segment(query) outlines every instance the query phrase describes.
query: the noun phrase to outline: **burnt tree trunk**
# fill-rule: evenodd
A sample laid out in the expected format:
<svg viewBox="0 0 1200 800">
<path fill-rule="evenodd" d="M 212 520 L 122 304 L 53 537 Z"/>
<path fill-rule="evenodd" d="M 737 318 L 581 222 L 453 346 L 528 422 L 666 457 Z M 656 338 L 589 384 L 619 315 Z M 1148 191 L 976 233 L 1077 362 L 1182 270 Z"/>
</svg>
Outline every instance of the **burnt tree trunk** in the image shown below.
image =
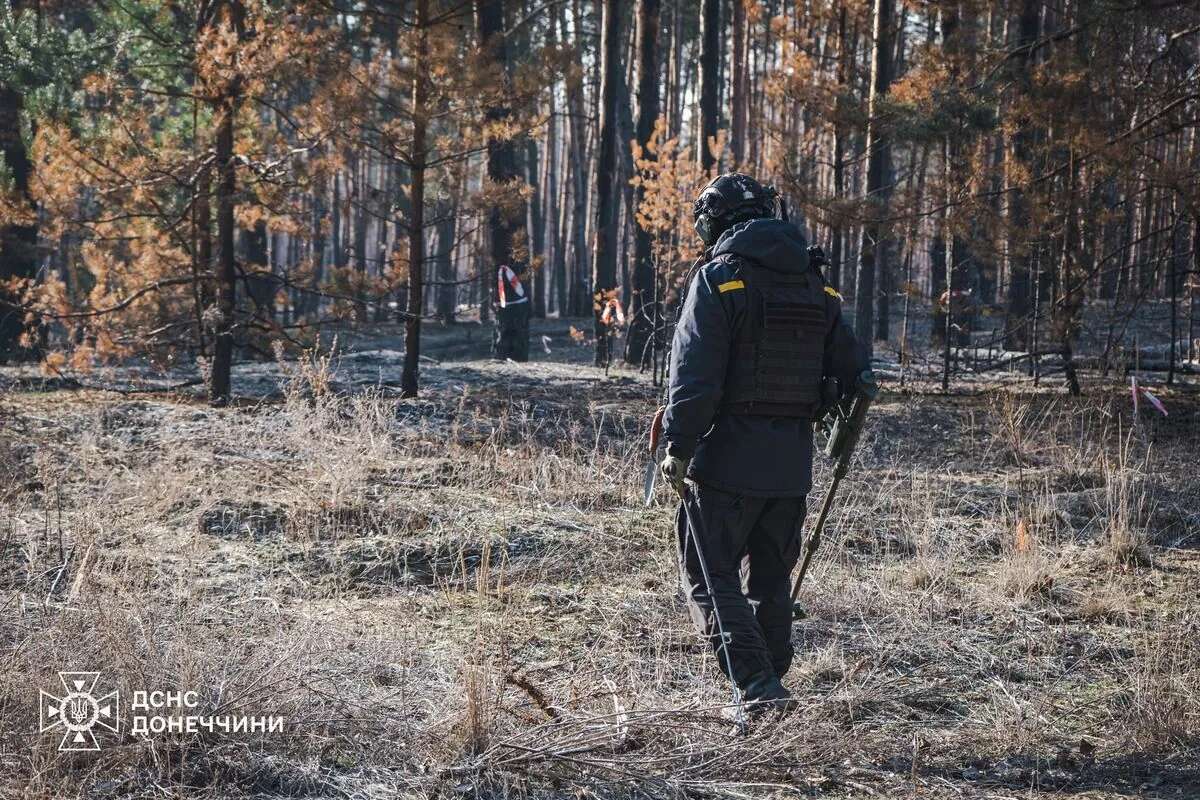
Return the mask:
<svg viewBox="0 0 1200 800">
<path fill-rule="evenodd" d="M 748 98 L 748 85 L 746 63 L 746 51 L 747 39 L 745 6 L 743 0 L 732 0 L 732 62 L 730 95 L 731 115 L 731 151 L 735 168 L 740 168 L 745 158 L 746 149 Z"/>
<path fill-rule="evenodd" d="M 545 183 L 542 179 L 542 165 L 536 141 L 532 137 L 527 140 L 526 149 L 526 166 L 527 178 L 533 189 L 528 206 L 528 219 L 530 250 L 530 263 L 528 272 L 532 293 L 532 316 L 539 318 L 546 318 L 546 281 L 547 275 L 546 262 L 545 213 L 547 198 L 543 190 Z"/>
<path fill-rule="evenodd" d="M 194 200 L 193 219 L 195 240 L 193 260 L 193 297 L 197 326 L 197 353 L 202 356 L 207 355 L 204 316 L 205 311 L 212 302 L 211 291 L 211 283 L 207 278 L 212 268 L 213 250 L 211 208 L 212 182 L 211 169 L 206 165 L 197 177 Z"/>
<path fill-rule="evenodd" d="M 215 161 L 218 172 L 217 193 L 217 319 L 213 357 L 209 381 L 209 402 L 216 406 L 228 405 L 231 393 L 231 374 L 237 301 L 237 272 L 235 244 L 236 167 L 234 149 L 234 125 L 241 98 L 242 87 L 237 64 L 227 65 L 230 76 L 215 103 Z M 228 28 L 239 41 L 244 35 L 245 10 L 240 0 L 219 0 L 215 7 L 213 23 Z"/>
<path fill-rule="evenodd" d="M 877 260 L 885 251 L 882 241 L 886 228 L 885 218 L 888 204 L 887 169 L 890 158 L 890 143 L 881 123 L 881 100 L 888 92 L 891 80 L 891 41 L 894 10 L 894 0 L 874 0 L 874 36 L 866 140 L 868 160 L 867 174 L 868 218 L 864 225 L 856 290 L 855 332 L 868 356 L 873 355 L 874 313 Z"/>
<path fill-rule="evenodd" d="M 250 302 L 253 314 L 273 320 L 275 314 L 274 302 L 275 296 L 275 286 L 273 272 L 269 257 L 268 232 L 265 220 L 259 220 L 253 229 L 245 232 L 245 265 L 243 269 L 244 291 Z"/>
<path fill-rule="evenodd" d="M 1032 287 L 1031 274 L 1032 249 L 1029 242 L 1020 239 L 1029 236 L 1030 208 L 1025 187 L 1009 185 L 1008 226 L 1009 282 L 1005 348 L 1011 350 L 1025 350 L 1031 347 L 1031 327 L 1029 319 Z M 1015 46 L 1021 53 L 1013 67 L 1016 90 L 1025 95 L 1031 90 L 1035 43 L 1040 33 L 1040 16 L 1043 4 L 1041 0 L 1023 0 L 1018 25 L 1018 39 Z M 1009 166 L 1009 174 L 1018 173 L 1030 163 L 1034 132 L 1031 125 L 1018 123 L 1010 144 L 1008 158 L 1014 163 Z"/>
<path fill-rule="evenodd" d="M 554 292 L 554 305 L 560 317 L 565 316 L 565 259 L 566 247 L 561 235 L 560 213 L 564 198 L 560 194 L 560 185 L 559 166 L 560 162 L 559 153 L 558 120 L 554 113 L 555 106 L 552 100 L 546 140 L 547 144 L 547 176 L 546 187 L 547 199 L 545 215 L 547 221 L 550 262 L 543 267 L 546 271 L 547 294 L 552 281 Z M 546 298 L 546 305 L 550 305 L 550 297 Z"/>
<path fill-rule="evenodd" d="M 442 323 L 447 325 L 455 323 L 458 289 L 454 254 L 456 238 L 458 234 L 458 199 L 459 191 L 457 187 L 453 190 L 451 198 L 435 205 L 437 218 L 436 226 L 437 248 L 433 256 L 436 266 L 436 272 L 438 283 L 436 294 L 436 313 Z"/>
<path fill-rule="evenodd" d="M 568 313 L 573 316 L 583 315 L 586 302 L 583 289 L 587 267 L 586 212 L 589 191 L 587 182 L 588 162 L 587 134 L 585 121 L 583 75 L 577 74 L 568 79 L 566 90 L 570 137 L 571 185 L 570 226 L 572 241 L 572 257 L 567 297 Z M 576 2 L 574 17 L 577 34 L 581 24 L 580 19 L 581 13 Z M 565 35 L 566 23 L 560 15 L 559 21 Z"/>
<path fill-rule="evenodd" d="M 628 313 L 629 329 L 626 345 L 625 362 L 646 367 L 650 353 L 646 346 L 659 315 L 654 290 L 655 276 L 650 233 L 635 223 L 633 265 Z M 638 6 L 637 25 L 637 48 L 639 69 L 638 88 L 638 117 L 636 127 L 636 140 L 644 147 L 652 136 L 655 123 L 659 116 L 658 75 L 657 58 L 660 6 L 659 0 L 641 0 Z M 635 188 L 633 206 L 627 213 L 634 215 L 643 198 L 644 190 L 641 186 Z M 649 156 L 648 151 L 643 151 L 644 158 Z"/>
<path fill-rule="evenodd" d="M 310 315 L 318 318 L 321 308 L 321 298 L 319 294 L 324 276 L 327 222 L 330 216 L 324 191 L 313 191 L 311 261 L 311 274 L 308 281 L 308 291 L 302 294 L 300 306 L 297 310 L 297 316 Z"/>
<path fill-rule="evenodd" d="M 410 167 L 411 175 L 410 191 L 411 209 L 408 228 L 409 248 L 408 315 L 405 322 L 405 355 L 401 378 L 401 398 L 417 397 L 418 387 L 421 322 L 423 307 L 423 277 L 425 248 L 424 227 L 425 186 L 427 153 L 428 49 L 429 0 L 417 0 L 415 26 L 417 30 L 416 51 L 413 58 L 412 138 Z"/>
<path fill-rule="evenodd" d="M 700 0 L 700 79 L 698 159 L 706 173 L 716 165 L 716 159 L 709 144 L 717 135 L 719 123 L 719 70 L 721 59 L 721 17 L 719 0 Z"/>
<path fill-rule="evenodd" d="M 592 263 L 594 333 L 596 338 L 594 363 L 598 366 L 607 366 L 610 360 L 608 326 L 601 320 L 605 305 L 616 296 L 617 205 L 619 196 L 615 186 L 617 150 L 616 145 L 616 114 L 617 82 L 620 78 L 619 49 L 620 3 L 616 0 L 604 0 L 601 48 L 601 69 L 597 177 L 597 208 Z"/>
<path fill-rule="evenodd" d="M 508 95 L 510 91 L 510 67 L 504 29 L 505 21 L 505 0 L 478 0 L 476 8 L 477 24 L 480 45 L 494 62 L 503 94 L 487 111 L 485 116 L 489 123 L 501 123 L 511 117 L 512 111 L 508 104 Z M 518 222 L 499 208 L 494 207 L 489 214 L 488 226 L 489 232 L 490 268 L 483 271 L 488 274 L 483 283 L 487 290 L 481 300 L 481 319 L 485 316 L 483 306 L 490 304 L 495 292 L 495 283 L 490 279 L 498 265 L 511 263 L 513 238 Z M 514 144 L 510 138 L 491 137 L 488 142 L 487 174 L 489 181 L 498 186 L 505 186 L 520 178 Z"/>
<path fill-rule="evenodd" d="M 849 77 L 849 56 L 850 46 L 846 24 L 847 13 L 843 4 L 838 15 L 838 37 L 839 45 L 837 75 L 838 95 L 835 101 L 833 132 L 833 181 L 834 199 L 841 202 L 845 193 L 845 149 L 846 127 L 842 119 L 842 114 L 844 103 L 843 96 L 846 90 Z M 834 217 L 830 233 L 831 243 L 829 273 L 827 277 L 833 287 L 840 290 L 842 281 L 841 271 L 845 256 L 843 245 L 844 231 L 840 214 Z"/>
</svg>

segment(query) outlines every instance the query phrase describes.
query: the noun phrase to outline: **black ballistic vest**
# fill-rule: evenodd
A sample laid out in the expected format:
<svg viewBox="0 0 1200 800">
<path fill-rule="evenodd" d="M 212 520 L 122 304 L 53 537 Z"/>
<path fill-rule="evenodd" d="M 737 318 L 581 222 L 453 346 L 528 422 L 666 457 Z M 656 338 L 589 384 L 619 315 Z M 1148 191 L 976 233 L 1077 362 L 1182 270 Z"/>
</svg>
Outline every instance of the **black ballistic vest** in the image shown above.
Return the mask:
<svg viewBox="0 0 1200 800">
<path fill-rule="evenodd" d="M 722 410 L 735 415 L 812 418 L 820 405 L 825 335 L 829 328 L 824 283 L 813 269 L 787 274 L 771 271 L 737 257 L 738 279 L 744 283 L 747 294 L 747 315 L 735 334 L 724 388 Z"/>
</svg>

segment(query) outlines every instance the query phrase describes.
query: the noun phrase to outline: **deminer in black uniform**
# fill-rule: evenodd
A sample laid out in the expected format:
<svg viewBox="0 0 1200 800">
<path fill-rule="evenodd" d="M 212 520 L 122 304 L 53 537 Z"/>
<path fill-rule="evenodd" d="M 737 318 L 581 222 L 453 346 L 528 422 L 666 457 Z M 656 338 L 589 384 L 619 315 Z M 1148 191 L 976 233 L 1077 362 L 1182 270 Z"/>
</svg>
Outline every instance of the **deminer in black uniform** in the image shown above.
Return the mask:
<svg viewBox="0 0 1200 800">
<path fill-rule="evenodd" d="M 745 174 L 723 174 L 708 184 L 694 204 L 695 228 L 706 245 L 705 262 L 692 275 L 674 335 L 667 403 L 662 423 L 667 452 L 659 468 L 683 499 L 676 521 L 683 586 L 693 621 L 714 647 L 720 668 L 736 683 L 751 710 L 790 710 L 794 702 L 780 680 L 792 663 L 790 576 L 802 550 L 802 527 L 811 483 L 814 421 L 833 381 L 848 393 L 868 363 L 841 311 L 841 299 L 810 260 L 806 239 L 798 227 L 777 217 L 778 195 Z"/>
</svg>

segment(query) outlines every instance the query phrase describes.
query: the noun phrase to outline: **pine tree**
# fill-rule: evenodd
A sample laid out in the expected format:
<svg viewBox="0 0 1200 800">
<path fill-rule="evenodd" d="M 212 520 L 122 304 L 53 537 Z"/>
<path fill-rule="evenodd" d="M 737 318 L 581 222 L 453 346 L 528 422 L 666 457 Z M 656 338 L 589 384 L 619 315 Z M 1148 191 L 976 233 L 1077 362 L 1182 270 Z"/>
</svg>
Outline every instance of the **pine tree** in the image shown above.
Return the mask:
<svg viewBox="0 0 1200 800">
<path fill-rule="evenodd" d="M 617 235 L 617 206 L 620 196 L 616 186 L 617 134 L 617 83 L 621 78 L 619 58 L 620 46 L 620 6 L 616 0 L 604 0 L 601 47 L 601 78 L 599 120 L 596 227 L 592 250 L 592 274 L 595 351 L 594 363 L 598 366 L 607 366 L 611 355 L 609 351 L 609 323 L 604 320 L 604 312 L 609 303 L 617 301 L 616 282 Z"/>
<path fill-rule="evenodd" d="M 882 114 L 882 102 L 890 87 L 894 6 L 893 0 L 874 0 L 871 79 L 866 140 L 866 150 L 868 158 L 866 192 L 870 207 L 863 233 L 855 301 L 855 332 L 868 354 L 873 352 L 875 298 L 878 261 L 886 252 L 884 241 L 887 231 L 888 198 L 891 190 L 886 181 L 890 162 L 891 142 Z"/>
<path fill-rule="evenodd" d="M 647 347 L 651 333 L 659 321 L 659 305 L 655 297 L 655 272 L 650 231 L 638 224 L 635 231 L 631 292 L 628 312 L 629 326 L 625 357 L 627 363 L 645 367 L 651 354 Z M 643 147 L 649 143 L 659 118 L 658 69 L 657 57 L 660 22 L 658 0 L 640 0 L 637 13 L 638 107 L 636 142 Z M 636 186 L 634 196 L 634 206 L 640 207 L 644 199 L 644 187 Z"/>
</svg>

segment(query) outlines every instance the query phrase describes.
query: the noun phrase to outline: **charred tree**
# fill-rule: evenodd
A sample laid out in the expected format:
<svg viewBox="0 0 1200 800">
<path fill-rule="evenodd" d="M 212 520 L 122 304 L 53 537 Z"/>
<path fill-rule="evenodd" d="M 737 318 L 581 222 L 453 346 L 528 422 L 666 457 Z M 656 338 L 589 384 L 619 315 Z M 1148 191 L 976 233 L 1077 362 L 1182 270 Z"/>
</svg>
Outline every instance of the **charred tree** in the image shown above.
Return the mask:
<svg viewBox="0 0 1200 800">
<path fill-rule="evenodd" d="M 502 123 L 513 115 L 507 99 L 510 93 L 510 66 L 504 28 L 505 20 L 505 0 L 476 0 L 476 22 L 480 45 L 494 63 L 503 93 L 486 112 L 486 121 L 493 124 Z M 512 260 L 512 244 L 517 221 L 498 207 L 492 207 L 488 220 L 488 237 L 491 262 L 485 267 L 481 285 L 487 289 L 481 298 L 481 320 L 487 316 L 485 308 L 489 306 L 495 291 L 494 274 L 496 265 L 508 263 Z M 488 140 L 487 178 L 495 187 L 507 186 L 520 178 L 514 142 L 508 137 L 494 136 Z"/>
<path fill-rule="evenodd" d="M 528 273 L 532 287 L 532 316 L 539 318 L 546 318 L 546 280 L 547 276 L 546 263 L 545 214 L 547 199 L 542 189 L 545 184 L 543 179 L 542 166 L 536 141 L 531 136 L 526 143 L 526 165 L 527 179 L 533 188 L 527 209 L 530 250 L 530 267 Z"/>
<path fill-rule="evenodd" d="M 747 42 L 746 17 L 744 0 L 732 0 L 732 62 L 730 95 L 731 117 L 731 151 L 734 164 L 739 167 L 745 160 L 746 149 L 748 98 L 748 83 L 746 58 Z"/>
<path fill-rule="evenodd" d="M 608 327 L 603 318 L 604 309 L 616 293 L 617 213 L 618 193 L 615 186 L 617 153 L 616 142 L 617 121 L 616 117 L 617 85 L 621 75 L 619 62 L 620 42 L 620 4 L 615 0 L 604 0 L 601 45 L 601 74 L 597 177 L 597 199 L 596 222 L 592 256 L 592 275 L 595 346 L 595 365 L 607 366 L 610 360 Z"/>
<path fill-rule="evenodd" d="M 843 4 L 839 11 L 837 26 L 839 47 L 836 74 L 838 93 L 835 103 L 833 129 L 833 160 L 832 171 L 834 200 L 841 201 L 845 196 L 845 162 L 846 126 L 842 118 L 849 78 L 851 50 L 847 27 L 847 10 Z M 841 289 L 842 268 L 845 257 L 843 243 L 845 234 L 842 226 L 843 222 L 840 213 L 836 212 L 830 232 L 830 264 L 827 278 L 835 289 Z"/>
<path fill-rule="evenodd" d="M 412 133 L 409 194 L 411 201 L 408 229 L 409 246 L 408 259 L 408 314 L 405 321 L 405 355 L 401 378 L 401 398 L 416 398 L 418 391 L 421 323 L 424 306 L 423 284 L 425 245 L 425 189 L 428 149 L 427 137 L 428 119 L 427 109 L 429 92 L 428 51 L 429 0 L 416 0 L 415 23 L 417 37 L 416 50 L 413 56 Z"/>
<path fill-rule="evenodd" d="M 215 406 L 227 406 L 231 395 L 231 373 L 237 305 L 237 270 L 235 246 L 236 228 L 235 216 L 237 181 L 234 145 L 235 119 L 241 103 L 242 77 L 237 65 L 229 65 L 224 83 L 214 102 L 215 136 L 215 163 L 218 174 L 217 187 L 217 278 L 216 282 L 217 314 L 214 348 L 209 380 L 209 400 Z M 245 10 L 241 0 L 216 0 L 213 7 L 212 23 L 223 28 L 240 41 L 245 35 Z"/>
<path fill-rule="evenodd" d="M 1009 281 L 1005 348 L 1012 350 L 1022 350 L 1030 348 L 1032 336 L 1030 319 L 1032 286 L 1031 275 L 1031 264 L 1034 257 L 1030 243 L 1020 239 L 1028 236 L 1031 216 L 1027 187 L 1015 185 L 1010 179 L 1007 222 L 1008 238 L 1007 250 Z M 1021 101 L 1026 99 L 1032 88 L 1032 74 L 1035 52 L 1034 45 L 1040 35 L 1040 19 L 1043 0 L 1023 0 L 1018 25 L 1017 56 L 1013 65 L 1014 82 Z M 1010 175 L 1017 175 L 1030 164 L 1035 133 L 1031 124 L 1020 123 L 1015 126 L 1007 156 L 1011 163 L 1007 165 Z"/>
<path fill-rule="evenodd" d="M 588 183 L 588 156 L 586 115 L 584 109 L 583 74 L 574 71 L 567 80 L 566 95 L 569 124 L 571 186 L 570 184 L 571 205 L 564 207 L 564 220 L 568 209 L 570 213 L 570 224 L 563 227 L 571 231 L 571 249 L 572 255 L 569 272 L 567 299 L 568 314 L 574 316 L 583 315 L 586 302 L 584 287 L 588 267 L 586 230 L 587 208 L 589 192 Z M 573 17 L 576 35 L 581 31 L 581 12 L 576 1 Z M 565 34 L 566 26 L 561 15 L 558 21 Z"/>
<path fill-rule="evenodd" d="M 627 363 L 646 366 L 650 353 L 647 346 L 651 334 L 659 316 L 654 291 L 655 275 L 650 232 L 635 224 L 633 264 L 629 307 L 628 311 L 629 331 L 626 344 L 625 359 Z M 658 71 L 657 59 L 660 6 L 659 0 L 641 0 L 638 6 L 637 24 L 638 92 L 638 113 L 636 136 L 638 143 L 644 147 L 652 136 L 655 123 L 659 116 Z M 634 216 L 645 191 L 640 186 L 635 189 L 632 207 L 627 212 Z"/>
<path fill-rule="evenodd" d="M 717 164 L 710 145 L 717 135 L 719 124 L 719 76 L 722 53 L 721 42 L 721 17 L 719 0 L 700 0 L 700 72 L 698 150 L 698 160 L 705 171 L 711 170 Z"/>
<path fill-rule="evenodd" d="M 875 0 L 874 11 L 871 80 L 868 104 L 868 118 L 865 148 L 868 156 L 867 179 L 868 212 L 863 232 L 855 299 L 855 331 L 869 357 L 873 352 L 873 344 L 877 262 L 886 251 L 883 243 L 890 190 L 887 180 L 890 157 L 890 142 L 881 119 L 881 100 L 888 92 L 891 81 L 892 30 L 895 0 Z"/>
</svg>

